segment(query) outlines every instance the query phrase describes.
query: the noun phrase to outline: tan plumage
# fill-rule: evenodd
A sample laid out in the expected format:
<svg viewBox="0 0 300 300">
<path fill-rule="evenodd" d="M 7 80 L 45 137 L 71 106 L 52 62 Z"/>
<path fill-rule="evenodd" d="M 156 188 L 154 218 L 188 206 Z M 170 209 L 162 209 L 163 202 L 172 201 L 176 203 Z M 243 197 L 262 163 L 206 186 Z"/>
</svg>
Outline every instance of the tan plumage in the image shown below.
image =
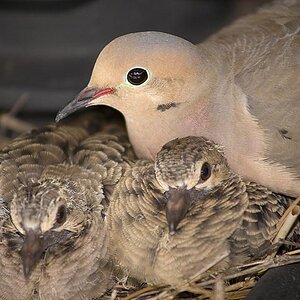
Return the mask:
<svg viewBox="0 0 300 300">
<path fill-rule="evenodd" d="M 98 118 L 84 116 L 60 125 L 51 125 L 31 132 L 15 140 L 1 151 L 0 156 L 0 299 L 94 299 L 113 285 L 111 264 L 107 250 L 107 241 L 106 222 L 104 217 L 112 188 L 127 167 L 132 152 L 123 129 L 117 136 L 110 133 L 117 130 L 103 128 Z M 102 128 L 102 133 L 96 133 Z"/>
<path fill-rule="evenodd" d="M 165 283 L 177 286 L 196 275 L 208 271 L 221 271 L 235 264 L 247 261 L 265 255 L 276 232 L 276 225 L 288 204 L 289 199 L 271 192 L 266 188 L 251 182 L 245 182 L 230 170 L 221 148 L 209 140 L 199 137 L 188 137 L 181 139 L 177 139 L 166 144 L 158 154 L 155 163 L 148 161 L 140 161 L 120 180 L 114 191 L 108 213 L 108 221 L 110 233 L 110 250 L 118 263 L 132 276 L 142 280 L 154 283 Z"/>
<path fill-rule="evenodd" d="M 234 172 L 248 179 L 268 187 L 274 191 L 295 196 L 300 195 L 300 125 L 300 84 L 299 80 L 300 64 L 300 0 L 280 0 L 259 9 L 257 13 L 242 18 L 196 46 L 184 39 L 160 32 L 146 32 L 129 34 L 116 39 L 107 45 L 101 52 L 96 63 L 88 86 L 69 104 L 58 114 L 57 120 L 80 108 L 95 105 L 108 105 L 121 111 L 125 117 L 130 139 L 139 157 L 154 159 L 155 155 L 166 142 L 177 137 L 194 136 L 205 136 L 224 146 L 224 150 L 230 166 Z"/>
</svg>

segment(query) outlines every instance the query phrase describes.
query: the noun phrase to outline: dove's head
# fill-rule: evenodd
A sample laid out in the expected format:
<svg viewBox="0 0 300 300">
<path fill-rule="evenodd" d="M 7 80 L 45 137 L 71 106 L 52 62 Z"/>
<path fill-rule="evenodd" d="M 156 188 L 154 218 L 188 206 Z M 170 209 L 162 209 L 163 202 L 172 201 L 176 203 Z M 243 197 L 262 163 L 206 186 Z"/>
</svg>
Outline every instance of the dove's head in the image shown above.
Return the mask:
<svg viewBox="0 0 300 300">
<path fill-rule="evenodd" d="M 157 155 L 155 163 L 155 174 L 157 180 L 165 192 L 167 200 L 166 207 L 166 212 L 170 233 L 175 233 L 177 226 L 189 210 L 196 202 L 215 194 L 219 193 L 219 196 L 222 197 L 220 193 L 225 192 L 227 183 L 237 176 L 232 173 L 228 165 L 221 146 L 203 137 L 184 137 L 186 138 L 176 139 L 164 145 L 161 150 Z"/>
<path fill-rule="evenodd" d="M 183 39 L 169 34 L 158 32 L 143 32 L 129 34 L 117 38 L 107 45 L 100 53 L 94 67 L 90 81 L 87 87 L 80 93 L 78 97 L 65 107 L 59 114 L 57 118 L 60 119 L 80 108 L 95 105 L 99 105 L 104 104 L 115 108 L 122 112 L 125 116 L 144 111 L 150 113 L 159 109 L 164 109 L 164 105 L 181 105 L 182 101 L 186 101 L 195 88 L 195 82 L 196 78 L 195 74 L 198 70 L 199 61 L 197 59 L 198 51 L 195 45 Z"/>
<path fill-rule="evenodd" d="M 89 221 L 86 216 L 92 207 L 87 206 L 86 197 L 79 185 L 82 184 L 72 180 L 72 176 L 62 172 L 69 172 L 74 174 L 74 170 L 69 169 L 62 165 L 48 167 L 45 173 L 45 177 L 36 182 L 28 183 L 20 186 L 18 190 L 14 195 L 11 206 L 11 220 L 19 235 L 23 237 L 21 244 L 19 245 L 21 258 L 25 277 L 29 277 L 32 271 L 41 258 L 43 253 L 47 250 L 48 256 L 51 252 L 57 255 L 63 254 L 62 249 L 66 250 L 67 247 L 72 247 L 72 241 L 76 241 L 75 237 L 80 235 Z"/>
<path fill-rule="evenodd" d="M 180 118 L 182 121 L 191 110 L 195 110 L 194 101 L 201 107 L 201 113 L 202 117 L 201 126 L 205 127 L 206 121 L 205 115 L 208 110 L 211 86 L 215 81 L 215 74 L 212 70 L 212 65 L 208 63 L 207 54 L 204 59 L 204 53 L 193 44 L 179 37 L 159 32 L 141 32 L 124 35 L 114 40 L 102 50 L 95 64 L 90 81 L 87 87 L 81 91 L 79 95 L 59 112 L 56 119 L 58 121 L 78 109 L 95 105 L 107 105 L 120 111 L 125 117 L 127 126 L 134 128 L 128 130 L 134 149 L 137 143 L 132 137 L 138 129 L 137 127 L 143 127 L 143 132 L 138 132 L 140 139 L 146 139 L 150 142 L 149 137 L 145 137 L 145 131 L 151 127 L 156 133 L 156 139 L 152 143 L 160 143 L 154 149 L 159 150 L 163 144 L 171 139 L 179 136 L 176 127 Z M 159 133 L 154 126 L 165 126 L 164 131 Z M 193 120 L 188 120 L 186 126 L 193 126 Z M 160 139 L 159 134 L 168 136 Z M 185 126 L 183 122 L 179 122 L 181 127 Z M 152 151 L 153 155 L 158 151 Z M 201 93 L 199 98 L 199 89 Z"/>
</svg>

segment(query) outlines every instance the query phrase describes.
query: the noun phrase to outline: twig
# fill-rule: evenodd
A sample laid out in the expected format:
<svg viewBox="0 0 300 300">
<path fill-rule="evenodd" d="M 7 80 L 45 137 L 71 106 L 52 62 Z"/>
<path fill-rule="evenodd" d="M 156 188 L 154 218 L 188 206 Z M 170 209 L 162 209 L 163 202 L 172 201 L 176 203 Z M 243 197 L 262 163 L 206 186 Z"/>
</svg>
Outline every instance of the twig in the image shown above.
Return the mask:
<svg viewBox="0 0 300 300">
<path fill-rule="evenodd" d="M 249 275 L 255 273 L 272 268 L 290 264 L 298 262 L 300 262 L 300 255 L 298 255 L 290 256 L 285 254 L 285 255 L 278 256 L 274 258 L 270 258 L 266 259 L 264 263 L 258 265 L 239 272 L 232 274 L 224 275 L 224 280 L 229 280 L 243 276 Z M 209 280 L 198 283 L 200 284 L 198 285 L 202 287 L 210 285 L 215 284 L 216 279 L 211 279 L 213 280 Z M 229 271 L 224 274 L 231 272 L 230 271 L 230 269 Z"/>
<path fill-rule="evenodd" d="M 19 133 L 24 132 L 30 130 L 34 128 L 30 123 L 22 121 L 8 114 L 4 114 L 0 116 L 0 126 L 2 126 L 6 128 L 8 128 L 15 131 Z"/>
<path fill-rule="evenodd" d="M 296 249 L 296 250 L 291 251 L 285 254 L 290 255 L 294 255 L 300 253 L 300 249 Z"/>
<path fill-rule="evenodd" d="M 225 287 L 225 291 L 226 293 L 242 289 L 247 289 L 251 288 L 256 284 L 256 280 L 254 278 L 250 278 L 250 279 L 243 281 L 235 283 Z"/>
<path fill-rule="evenodd" d="M 16 115 L 22 110 L 29 98 L 29 97 L 28 93 L 22 93 L 13 106 L 8 113 L 9 115 L 14 116 Z"/>
<path fill-rule="evenodd" d="M 125 300 L 129 300 L 134 299 L 140 296 L 150 292 L 154 292 L 158 293 L 159 289 L 163 289 L 169 287 L 165 285 L 157 285 L 155 286 L 148 286 L 132 293 L 123 299 Z"/>
<path fill-rule="evenodd" d="M 282 238 L 279 242 L 280 244 L 285 245 L 292 246 L 298 248 L 300 247 L 300 243 L 298 242 L 294 242 L 287 240 L 282 240 Z"/>
<path fill-rule="evenodd" d="M 298 204 L 300 201 L 300 197 L 298 197 L 289 207 L 279 221 L 277 225 L 278 227 L 278 231 L 273 241 L 273 243 L 277 243 L 281 239 L 285 239 L 288 234 L 293 226 L 298 217 L 300 213 L 300 206 L 299 208 Z"/>
<path fill-rule="evenodd" d="M 224 281 L 221 274 L 217 276 L 216 281 L 214 287 L 214 293 L 212 299 L 215 300 L 224 300 L 225 298 L 225 292 Z"/>
<path fill-rule="evenodd" d="M 13 106 L 8 113 L 6 113 L 0 116 L 0 127 L 2 127 L 10 129 L 15 131 L 19 133 L 27 131 L 32 129 L 33 127 L 30 123 L 26 122 L 20 120 L 15 117 L 23 108 L 25 104 L 28 100 L 29 98 L 27 93 L 23 93 L 17 100 Z"/>
</svg>

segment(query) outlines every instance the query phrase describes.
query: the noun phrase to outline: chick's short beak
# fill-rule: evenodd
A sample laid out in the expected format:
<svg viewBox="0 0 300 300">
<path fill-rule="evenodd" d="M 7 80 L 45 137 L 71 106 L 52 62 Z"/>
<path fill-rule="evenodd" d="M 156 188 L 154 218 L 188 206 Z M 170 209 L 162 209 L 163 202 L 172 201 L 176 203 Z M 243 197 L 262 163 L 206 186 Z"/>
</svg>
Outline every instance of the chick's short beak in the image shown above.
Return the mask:
<svg viewBox="0 0 300 300">
<path fill-rule="evenodd" d="M 191 200 L 189 192 L 186 190 L 173 189 L 168 192 L 166 208 L 166 216 L 168 224 L 169 230 L 170 235 L 174 235 L 176 232 L 178 224 L 182 221 L 189 209 L 191 205 Z"/>
<path fill-rule="evenodd" d="M 90 106 L 94 104 L 93 101 L 96 99 L 105 95 L 113 93 L 114 90 L 111 88 L 102 88 L 104 89 L 88 87 L 84 89 L 75 97 L 75 98 L 59 111 L 56 117 L 55 121 L 57 122 L 63 119 L 72 113 L 82 108 L 84 108 Z"/>
<path fill-rule="evenodd" d="M 42 236 L 41 236 L 39 232 L 31 231 L 26 232 L 26 233 L 22 249 L 21 250 L 21 256 L 23 267 L 24 274 L 25 278 L 28 278 L 39 260 L 40 260 L 42 254 L 44 250 L 44 240 Z"/>
</svg>

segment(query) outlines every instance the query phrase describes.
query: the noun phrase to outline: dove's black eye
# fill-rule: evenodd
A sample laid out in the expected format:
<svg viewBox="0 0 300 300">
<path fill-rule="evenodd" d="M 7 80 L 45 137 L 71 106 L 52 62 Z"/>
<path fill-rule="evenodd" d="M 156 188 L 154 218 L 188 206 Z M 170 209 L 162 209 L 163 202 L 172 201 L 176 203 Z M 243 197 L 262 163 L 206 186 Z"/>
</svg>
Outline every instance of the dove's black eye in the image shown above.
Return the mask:
<svg viewBox="0 0 300 300">
<path fill-rule="evenodd" d="M 66 220 L 67 213 L 66 211 L 66 207 L 63 205 L 61 205 L 58 209 L 56 215 L 56 223 L 59 225 L 63 224 Z"/>
<path fill-rule="evenodd" d="M 211 165 L 210 167 L 209 163 L 205 162 L 202 166 L 201 170 L 201 174 L 200 176 L 202 181 L 206 181 L 211 175 Z"/>
<path fill-rule="evenodd" d="M 128 82 L 132 84 L 133 85 L 140 85 L 145 82 L 148 78 L 148 74 L 146 70 L 141 68 L 133 68 L 128 72 L 127 77 Z"/>
</svg>

